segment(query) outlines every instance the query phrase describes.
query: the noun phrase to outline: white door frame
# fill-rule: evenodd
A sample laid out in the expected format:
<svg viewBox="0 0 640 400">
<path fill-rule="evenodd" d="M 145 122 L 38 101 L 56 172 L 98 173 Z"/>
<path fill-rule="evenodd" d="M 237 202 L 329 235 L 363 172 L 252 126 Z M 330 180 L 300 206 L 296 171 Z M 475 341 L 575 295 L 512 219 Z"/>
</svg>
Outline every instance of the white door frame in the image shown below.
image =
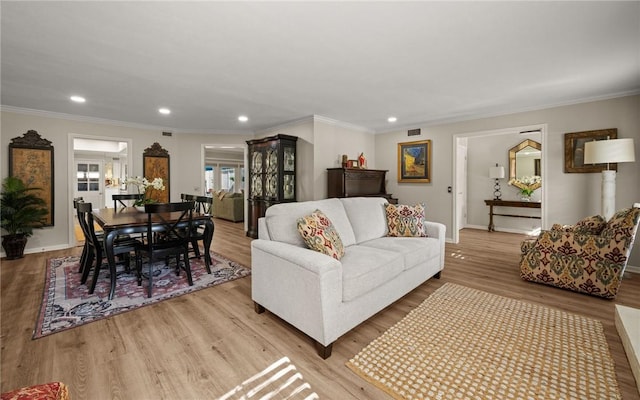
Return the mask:
<svg viewBox="0 0 640 400">
<path fill-rule="evenodd" d="M 133 139 L 121 137 L 102 136 L 68 133 L 68 150 L 67 164 L 68 178 L 67 176 L 68 186 L 67 190 L 69 202 L 67 202 L 69 211 L 68 227 L 69 243 L 75 247 L 79 244 L 75 238 L 74 223 L 76 214 L 74 209 L 72 200 L 74 196 L 75 186 L 74 188 L 75 177 L 70 177 L 69 174 L 75 174 L 75 162 L 74 139 L 88 139 L 121 142 L 127 142 L 127 163 L 129 172 L 131 173 L 133 166 Z"/>
<path fill-rule="evenodd" d="M 458 215 L 457 192 L 466 192 L 467 188 L 457 188 L 457 178 L 458 174 L 466 174 L 468 171 L 459 171 L 457 156 L 457 148 L 459 143 L 463 138 L 476 137 L 485 137 L 497 135 L 512 134 L 516 132 L 523 132 L 527 131 L 540 130 L 541 134 L 541 143 L 542 149 L 541 153 L 542 173 L 541 177 L 543 184 L 547 181 L 547 169 L 548 150 L 546 144 L 548 125 L 545 123 L 539 124 L 500 129 L 457 134 L 452 136 L 453 169 L 453 182 L 452 211 L 452 243 L 459 243 L 458 219 L 461 217 Z M 548 189 L 542 190 L 541 221 L 541 225 L 543 229 L 547 226 L 547 218 L 546 207 L 548 195 Z M 467 148 L 467 154 L 474 150 Z M 508 149 L 503 150 L 508 152 Z"/>
<path fill-rule="evenodd" d="M 247 204 L 248 198 L 248 177 L 247 173 L 248 159 L 248 146 L 245 141 L 241 143 L 226 143 L 222 144 L 216 143 L 211 143 L 201 144 L 201 166 L 200 170 L 201 176 L 200 182 L 204 191 L 204 187 L 206 187 L 205 182 L 206 153 L 206 147 L 211 146 L 220 147 L 224 146 L 243 147 L 243 160 L 245 171 L 244 194 L 244 231 L 246 232 L 248 229 L 248 208 Z"/>
</svg>

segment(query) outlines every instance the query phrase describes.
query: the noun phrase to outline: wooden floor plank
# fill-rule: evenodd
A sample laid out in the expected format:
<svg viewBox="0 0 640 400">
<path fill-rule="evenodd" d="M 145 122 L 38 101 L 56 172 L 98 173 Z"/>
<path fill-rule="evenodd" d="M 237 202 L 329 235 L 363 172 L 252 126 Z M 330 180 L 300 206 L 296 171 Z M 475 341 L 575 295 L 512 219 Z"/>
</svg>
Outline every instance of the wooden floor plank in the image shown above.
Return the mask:
<svg viewBox="0 0 640 400">
<path fill-rule="evenodd" d="M 68 250 L 32 254 L 15 261 L 2 260 L 0 268 L 1 312 L 1 391 L 46 381 L 61 380 L 68 384 L 73 399 L 211 399 L 221 395 L 286 355 L 323 399 L 387 399 L 387 395 L 361 379 L 345 367 L 345 362 L 415 307 L 446 282 L 450 282 L 587 316 L 602 321 L 624 400 L 640 399 L 628 362 L 614 324 L 614 304 L 640 308 L 640 275 L 626 274 L 617 300 L 609 301 L 522 281 L 518 274 L 519 245 L 523 235 L 467 229 L 461 231 L 461 243 L 446 245 L 446 266 L 441 279 L 431 279 L 339 339 L 333 347 L 333 355 L 324 361 L 315 354 L 312 340 L 271 313 L 255 314 L 251 297 L 251 278 L 247 277 L 36 340 L 31 339 L 41 300 L 47 259 L 71 254 Z M 242 224 L 216 219 L 212 250 L 246 266 L 251 264 L 250 239 L 245 236 Z M 82 249 L 78 247 L 70 251 L 76 256 Z"/>
</svg>

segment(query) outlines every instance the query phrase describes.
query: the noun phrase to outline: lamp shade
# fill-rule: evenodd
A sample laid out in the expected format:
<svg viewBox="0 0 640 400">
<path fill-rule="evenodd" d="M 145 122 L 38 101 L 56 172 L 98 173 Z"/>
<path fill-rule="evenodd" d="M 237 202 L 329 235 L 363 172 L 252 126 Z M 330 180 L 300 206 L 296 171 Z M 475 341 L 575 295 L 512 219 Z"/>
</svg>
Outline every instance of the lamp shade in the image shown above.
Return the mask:
<svg viewBox="0 0 640 400">
<path fill-rule="evenodd" d="M 491 167 L 489 171 L 489 174 L 490 178 L 495 179 L 501 179 L 505 177 L 505 174 L 504 167 L 500 166 L 495 166 L 497 167 Z"/>
<path fill-rule="evenodd" d="M 629 138 L 623 139 L 615 139 L 586 142 L 584 148 L 584 163 L 589 164 L 612 163 L 631 162 L 635 162 L 634 145 L 634 140 Z"/>
</svg>

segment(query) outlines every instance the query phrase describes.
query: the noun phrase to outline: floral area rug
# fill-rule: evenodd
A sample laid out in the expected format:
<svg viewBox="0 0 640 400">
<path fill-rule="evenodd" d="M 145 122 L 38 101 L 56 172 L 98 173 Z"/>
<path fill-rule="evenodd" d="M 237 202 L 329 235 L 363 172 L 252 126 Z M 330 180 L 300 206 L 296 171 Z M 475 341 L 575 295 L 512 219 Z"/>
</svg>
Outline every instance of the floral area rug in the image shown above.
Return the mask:
<svg viewBox="0 0 640 400">
<path fill-rule="evenodd" d="M 212 274 L 207 274 L 203 259 L 190 259 L 193 281 L 193 286 L 188 285 L 185 271 L 181 270 L 177 276 L 174 263 L 167 267 L 163 262 L 155 263 L 153 269 L 153 290 L 151 299 L 147 297 L 148 282 L 145 277 L 142 281 L 142 286 L 138 286 L 133 261 L 131 272 L 126 272 L 123 265 L 117 265 L 116 291 L 113 300 L 108 300 L 110 281 L 108 267 L 102 267 L 94 294 L 87 294 L 92 277 L 91 273 L 86 284 L 80 284 L 79 257 L 50 258 L 47 263 L 43 299 L 33 337 L 35 339 L 148 305 L 244 277 L 250 275 L 250 269 L 211 251 L 212 265 Z M 143 274 L 149 272 L 146 263 L 143 267 Z"/>
</svg>

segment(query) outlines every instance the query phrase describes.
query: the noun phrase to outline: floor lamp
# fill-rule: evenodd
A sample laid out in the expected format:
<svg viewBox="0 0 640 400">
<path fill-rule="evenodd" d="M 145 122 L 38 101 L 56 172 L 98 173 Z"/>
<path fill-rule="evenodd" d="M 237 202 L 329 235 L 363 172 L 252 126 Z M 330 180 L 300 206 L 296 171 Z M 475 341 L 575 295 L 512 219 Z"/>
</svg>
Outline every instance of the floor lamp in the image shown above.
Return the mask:
<svg viewBox="0 0 640 400">
<path fill-rule="evenodd" d="M 608 221 L 613 215 L 615 211 L 615 185 L 616 171 L 609 169 L 609 163 L 635 162 L 634 145 L 634 139 L 611 139 L 609 140 L 603 140 L 593 141 L 585 143 L 584 152 L 584 164 L 598 164 L 607 163 L 607 169 L 602 171 L 602 216 Z"/>
</svg>

